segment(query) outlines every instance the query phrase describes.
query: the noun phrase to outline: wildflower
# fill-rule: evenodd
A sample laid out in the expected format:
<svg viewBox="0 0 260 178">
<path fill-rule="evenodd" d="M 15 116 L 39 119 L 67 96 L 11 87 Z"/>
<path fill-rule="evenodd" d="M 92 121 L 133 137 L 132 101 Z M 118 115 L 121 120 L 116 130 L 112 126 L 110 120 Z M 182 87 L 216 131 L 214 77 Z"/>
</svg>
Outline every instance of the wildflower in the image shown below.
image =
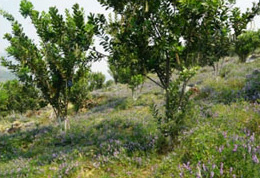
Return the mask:
<svg viewBox="0 0 260 178">
<path fill-rule="evenodd" d="M 92 164 L 94 165 L 93 166 L 96 168 L 98 168 L 100 166 L 100 162 L 96 162 Z"/>
<path fill-rule="evenodd" d="M 140 165 L 142 164 L 142 158 L 141 157 L 137 157 L 136 160 L 139 166 Z"/>
<path fill-rule="evenodd" d="M 117 150 L 113 153 L 114 157 L 118 157 L 119 153 Z"/>
<path fill-rule="evenodd" d="M 207 169 L 204 163 L 203 164 L 202 166 L 204 171 L 207 171 Z"/>
<path fill-rule="evenodd" d="M 230 175 L 232 173 L 233 169 L 234 168 L 230 167 Z"/>
<path fill-rule="evenodd" d="M 198 172 L 196 176 L 196 178 L 202 178 L 200 166 L 198 164 L 197 166 Z"/>
<path fill-rule="evenodd" d="M 224 147 L 223 145 L 221 146 L 220 146 L 218 151 L 221 153 L 223 151 Z"/>
<path fill-rule="evenodd" d="M 227 138 L 227 132 L 224 131 L 222 134 L 223 134 L 224 138 Z"/>
<path fill-rule="evenodd" d="M 232 177 L 235 178 L 236 178 L 236 175 L 234 173 Z"/>
<path fill-rule="evenodd" d="M 247 136 L 249 137 L 251 134 L 249 130 L 248 129 Z"/>
<path fill-rule="evenodd" d="M 238 145 L 236 143 L 234 146 L 233 152 L 236 152 L 238 147 Z"/>
<path fill-rule="evenodd" d="M 220 170 L 220 175 L 223 175 L 223 163 L 221 163 Z"/>
<path fill-rule="evenodd" d="M 215 169 L 216 165 L 214 164 L 213 163 L 212 168 Z"/>
<path fill-rule="evenodd" d="M 253 142 L 254 142 L 254 138 L 255 134 L 254 133 L 250 136 L 250 140 Z"/>
<path fill-rule="evenodd" d="M 248 145 L 248 152 L 251 153 L 251 147 L 252 146 Z"/>
<path fill-rule="evenodd" d="M 259 162 L 259 161 L 256 155 L 253 155 L 252 158 L 254 162 L 258 164 Z"/>
<path fill-rule="evenodd" d="M 214 172 L 212 170 L 211 173 L 210 178 L 213 178 L 214 176 Z"/>
<path fill-rule="evenodd" d="M 179 174 L 180 178 L 183 178 L 183 172 L 180 172 Z"/>
</svg>

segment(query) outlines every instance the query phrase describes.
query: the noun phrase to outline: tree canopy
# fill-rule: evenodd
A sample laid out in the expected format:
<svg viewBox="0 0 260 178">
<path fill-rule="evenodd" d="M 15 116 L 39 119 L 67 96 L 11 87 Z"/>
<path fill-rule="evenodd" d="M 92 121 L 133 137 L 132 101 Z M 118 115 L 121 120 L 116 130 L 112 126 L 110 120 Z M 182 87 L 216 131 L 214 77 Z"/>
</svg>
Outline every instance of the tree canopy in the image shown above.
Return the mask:
<svg viewBox="0 0 260 178">
<path fill-rule="evenodd" d="M 236 54 L 238 55 L 241 62 L 246 62 L 247 57 L 251 54 L 258 48 L 260 47 L 260 30 L 256 31 L 248 31 L 244 33 L 243 33 L 239 36 L 235 44 L 235 49 L 234 49 Z"/>
<path fill-rule="evenodd" d="M 36 30 L 39 39 L 39 43 L 37 43 L 32 39 L 29 38 L 23 31 L 22 25 L 10 14 L 1 10 L 1 14 L 12 23 L 12 33 L 5 34 L 4 38 L 9 41 L 10 45 L 6 50 L 9 56 L 14 58 L 15 62 L 7 58 L 2 58 L 2 64 L 16 74 L 20 81 L 25 83 L 34 85 L 40 89 L 44 97 L 53 107 L 57 117 L 64 118 L 67 114 L 68 96 L 70 91 L 70 87 L 76 82 L 75 73 L 88 69 L 92 58 L 87 56 L 90 46 L 92 45 L 94 33 L 94 27 L 91 21 L 92 20 L 86 21 L 83 9 L 76 3 L 72 8 L 73 12 L 71 14 L 67 8 L 65 12 L 66 16 L 64 17 L 58 13 L 58 9 L 55 7 L 50 7 L 48 12 L 40 12 L 34 9 L 33 4 L 26 0 L 22 0 L 20 4 L 20 13 L 25 18 L 29 17 Z"/>
<path fill-rule="evenodd" d="M 203 1 L 193 0 L 171 1 L 167 0 L 135 1 L 136 0 L 126 1 L 98 0 L 105 7 L 114 9 L 115 17 L 111 19 L 107 26 L 108 32 L 112 37 L 108 41 L 108 37 L 102 39 L 106 39 L 102 43 L 106 50 L 110 53 L 109 62 L 115 69 L 130 67 L 134 73 L 145 75 L 150 72 L 157 74 L 160 80 L 160 86 L 165 89 L 169 86 L 170 77 L 174 69 L 182 70 L 182 66 L 209 65 L 213 65 L 214 62 L 227 55 L 230 49 L 232 42 L 232 35 L 233 39 L 244 31 L 247 25 L 259 11 L 259 4 L 254 4 L 251 10 L 242 14 L 238 8 L 232 8 L 235 1 L 229 1 L 219 0 L 215 1 L 207 0 Z"/>
<path fill-rule="evenodd" d="M 127 1 L 103 0 L 98 0 L 102 5 L 108 8 L 112 8 L 115 14 L 110 20 L 105 27 L 107 33 L 100 34 L 103 40 L 102 44 L 105 50 L 109 52 L 109 63 L 115 71 L 129 70 L 134 75 L 141 75 L 147 77 L 166 91 L 165 103 L 166 111 L 166 117 L 163 122 L 169 125 L 172 123 L 178 124 L 178 119 L 174 115 L 170 116 L 172 108 L 177 108 L 178 112 L 184 112 L 186 103 L 178 102 L 172 102 L 177 95 L 180 101 L 184 101 L 185 96 L 183 87 L 185 87 L 191 76 L 186 79 L 182 77 L 182 73 L 194 75 L 194 67 L 198 65 L 203 66 L 208 65 L 212 65 L 221 58 L 227 56 L 230 49 L 237 37 L 245 30 L 247 25 L 259 12 L 260 2 L 257 4 L 254 3 L 252 8 L 243 13 L 238 8 L 234 8 L 235 1 L 227 0 L 178 0 L 144 0 L 140 1 L 134 0 Z M 156 73 L 159 79 L 159 82 L 149 78 L 148 73 Z M 175 72 L 179 78 L 174 82 L 172 75 Z M 176 106 L 170 107 L 172 103 L 177 104 Z M 121 74 L 113 72 L 116 76 Z M 103 23 L 99 26 L 104 27 Z M 175 84 L 177 84 L 178 91 Z"/>
</svg>

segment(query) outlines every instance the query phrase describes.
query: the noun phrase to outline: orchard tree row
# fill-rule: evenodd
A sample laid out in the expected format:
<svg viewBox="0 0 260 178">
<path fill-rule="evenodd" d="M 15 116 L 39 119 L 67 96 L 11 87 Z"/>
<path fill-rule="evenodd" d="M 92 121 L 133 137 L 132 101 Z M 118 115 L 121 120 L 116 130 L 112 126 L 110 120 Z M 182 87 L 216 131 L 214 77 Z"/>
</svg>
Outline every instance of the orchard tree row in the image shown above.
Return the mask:
<svg viewBox="0 0 260 178">
<path fill-rule="evenodd" d="M 59 14 L 57 7 L 51 7 L 48 12 L 40 12 L 34 9 L 33 4 L 26 0 L 21 0 L 20 11 L 24 18 L 30 18 L 40 39 L 40 44 L 35 44 L 23 31 L 21 24 L 9 13 L 1 11 L 2 15 L 12 23 L 12 33 L 5 35 L 5 39 L 9 41 L 10 45 L 7 49 L 7 53 L 15 59 L 15 63 L 6 58 L 2 58 L 2 63 L 18 76 L 19 80 L 23 83 L 33 85 L 41 91 L 43 97 L 53 108 L 58 119 L 66 119 L 69 99 L 73 93 L 72 86 L 78 86 L 79 90 L 75 90 L 78 95 L 87 95 L 81 85 L 88 82 L 83 78 L 89 69 L 91 63 L 106 57 L 108 58 L 109 67 L 116 82 L 127 83 L 134 93 L 136 89 L 146 78 L 151 80 L 165 91 L 165 114 L 159 115 L 158 110 L 154 106 L 154 115 L 158 120 L 160 130 L 167 136 L 174 138 L 182 128 L 183 119 L 189 107 L 189 100 L 190 92 L 185 93 L 185 88 L 190 78 L 194 76 L 199 66 L 214 66 L 217 61 L 229 55 L 232 48 L 237 44 L 236 50 L 241 46 L 237 43 L 245 31 L 247 26 L 259 12 L 260 3 L 255 4 L 243 14 L 235 5 L 235 0 L 120 0 L 98 0 L 101 5 L 114 12 L 107 20 L 103 14 L 90 14 L 86 19 L 83 10 L 77 3 L 72 8 L 72 14 L 69 10 L 65 11 L 65 17 Z M 93 40 L 95 36 L 101 39 L 101 44 L 107 54 L 99 53 L 93 45 Z M 158 75 L 159 81 L 149 77 L 149 72 Z M 177 78 L 172 78 L 173 73 L 177 74 Z M 74 102 L 79 101 L 75 98 Z"/>
<path fill-rule="evenodd" d="M 24 84 L 17 80 L 11 80 L 9 81 L 0 83 L 0 117 L 4 117 L 13 112 L 17 112 L 21 114 L 25 113 L 26 111 L 31 110 L 35 111 L 47 106 L 48 102 L 44 98 L 41 91 L 37 88 L 32 85 Z M 91 98 L 91 91 L 95 90 L 109 87 L 111 85 L 111 81 L 105 82 L 105 77 L 102 73 L 98 72 L 97 73 L 93 72 L 86 72 L 79 82 L 73 84 L 70 88 L 70 93 L 69 100 L 74 106 L 75 112 L 78 112 L 83 107 L 85 102 Z"/>
</svg>

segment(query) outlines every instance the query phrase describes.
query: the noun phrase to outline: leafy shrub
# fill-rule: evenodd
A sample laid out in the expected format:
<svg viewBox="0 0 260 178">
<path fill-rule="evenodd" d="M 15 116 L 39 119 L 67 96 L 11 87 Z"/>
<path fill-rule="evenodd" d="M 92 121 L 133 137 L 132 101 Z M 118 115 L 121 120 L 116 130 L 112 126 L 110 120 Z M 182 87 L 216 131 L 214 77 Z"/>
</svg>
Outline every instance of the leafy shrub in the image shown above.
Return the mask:
<svg viewBox="0 0 260 178">
<path fill-rule="evenodd" d="M 20 83 L 16 80 L 11 80 L 13 81 L 8 81 L 0 85 L 0 92 L 1 96 L 0 97 L 0 110 L 1 114 L 5 115 L 11 112 L 12 111 L 14 111 L 22 113 L 26 112 L 28 110 L 36 110 L 41 108 L 47 105 L 45 101 L 42 98 L 40 93 L 39 90 L 31 86 L 24 85 Z"/>
<path fill-rule="evenodd" d="M 246 58 L 256 50 L 260 45 L 260 30 L 256 32 L 253 31 L 249 31 L 244 33 L 239 36 L 235 44 L 235 53 L 238 55 L 241 62 L 246 62 Z"/>
<path fill-rule="evenodd" d="M 71 89 L 70 100 L 73 104 L 74 105 L 74 109 L 77 113 L 83 106 L 85 101 L 91 97 L 90 95 L 90 91 L 88 83 L 84 82 L 84 80 L 81 80 L 76 83 L 75 83 Z"/>
<path fill-rule="evenodd" d="M 108 80 L 107 82 L 106 80 L 105 87 L 107 88 L 111 87 L 114 83 L 114 81 L 112 80 Z"/>
<path fill-rule="evenodd" d="M 185 123 L 184 119 L 186 115 L 190 109 L 190 96 L 192 95 L 192 91 L 185 91 L 188 81 L 196 74 L 197 68 L 195 67 L 196 68 L 189 69 L 185 69 L 181 71 L 179 76 L 175 81 L 170 83 L 170 86 L 168 92 L 168 96 L 169 104 L 170 105 L 166 106 L 165 115 L 161 115 L 156 107 L 155 105 L 153 109 L 154 114 L 153 112 L 154 117 L 158 120 L 158 127 L 162 134 L 170 138 L 170 142 L 179 135 L 180 131 L 184 129 L 185 128 L 184 123 Z"/>
<path fill-rule="evenodd" d="M 76 77 L 75 79 L 75 83 L 71 86 L 70 91 L 70 95 L 69 97 L 70 103 L 71 101 L 74 106 L 74 110 L 77 112 L 85 106 L 88 106 L 93 104 L 92 100 L 91 102 L 92 97 L 90 93 L 92 91 L 98 89 L 100 89 L 105 86 L 104 81 L 105 81 L 105 77 L 104 74 L 100 73 L 101 72 L 94 73 L 87 71 L 80 71 Z"/>
<path fill-rule="evenodd" d="M 100 72 L 92 72 L 94 73 L 90 73 L 89 77 L 90 89 L 92 91 L 98 89 L 100 89 L 104 87 L 105 77 L 105 75 Z"/>
</svg>

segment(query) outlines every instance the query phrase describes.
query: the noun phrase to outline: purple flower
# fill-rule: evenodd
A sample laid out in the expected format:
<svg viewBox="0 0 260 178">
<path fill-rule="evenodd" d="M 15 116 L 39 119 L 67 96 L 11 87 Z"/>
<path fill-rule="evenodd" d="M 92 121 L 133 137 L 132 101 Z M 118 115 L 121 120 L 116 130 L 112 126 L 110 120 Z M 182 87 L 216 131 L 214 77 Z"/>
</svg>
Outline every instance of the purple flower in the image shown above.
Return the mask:
<svg viewBox="0 0 260 178">
<path fill-rule="evenodd" d="M 221 153 L 223 151 L 224 147 L 223 145 L 219 147 L 219 152 Z"/>
<path fill-rule="evenodd" d="M 180 178 L 183 178 L 183 172 L 180 172 L 179 174 Z"/>
<path fill-rule="evenodd" d="M 197 171 L 196 178 L 202 178 L 200 166 L 200 161 L 197 165 L 198 173 Z"/>
<path fill-rule="evenodd" d="M 255 136 L 254 138 L 255 134 L 253 133 L 250 138 L 250 139 L 253 143 L 254 141 Z"/>
<path fill-rule="evenodd" d="M 232 173 L 233 169 L 234 168 L 230 167 L 230 175 Z"/>
<path fill-rule="evenodd" d="M 216 165 L 214 164 L 213 163 L 212 168 L 215 169 Z"/>
<path fill-rule="evenodd" d="M 248 145 L 248 152 L 251 153 L 251 147 L 252 146 Z"/>
<path fill-rule="evenodd" d="M 207 171 L 207 169 L 204 163 L 203 164 L 202 166 L 204 171 Z"/>
<path fill-rule="evenodd" d="M 223 134 L 224 138 L 227 138 L 227 132 L 224 131 L 222 134 Z"/>
<path fill-rule="evenodd" d="M 236 175 L 234 173 L 232 177 L 235 178 L 236 178 Z"/>
<path fill-rule="evenodd" d="M 128 175 L 129 176 L 133 175 L 132 174 L 132 172 L 129 171 L 125 173 Z"/>
<path fill-rule="evenodd" d="M 142 163 L 142 158 L 141 157 L 137 157 L 136 160 L 139 165 L 143 164 Z"/>
<path fill-rule="evenodd" d="M 236 143 L 234 146 L 233 152 L 236 152 L 238 147 L 238 145 Z"/>
<path fill-rule="evenodd" d="M 197 165 L 199 167 L 201 167 L 201 162 L 199 161 Z"/>
<path fill-rule="evenodd" d="M 210 178 L 213 178 L 214 176 L 214 172 L 212 171 L 211 170 Z"/>
<path fill-rule="evenodd" d="M 98 168 L 100 166 L 100 162 L 96 162 L 92 164 L 94 165 L 93 166 L 96 168 Z"/>
<path fill-rule="evenodd" d="M 259 161 L 256 155 L 253 155 L 252 158 L 254 162 L 258 164 L 259 162 Z"/>
<path fill-rule="evenodd" d="M 220 175 L 223 175 L 223 165 L 225 164 L 221 163 L 220 170 Z"/>
<path fill-rule="evenodd" d="M 248 129 L 247 136 L 249 137 L 251 134 L 249 130 Z"/>
<path fill-rule="evenodd" d="M 187 164 L 183 163 L 183 167 L 189 171 L 191 171 L 190 164 L 190 162 L 187 162 Z"/>
</svg>

